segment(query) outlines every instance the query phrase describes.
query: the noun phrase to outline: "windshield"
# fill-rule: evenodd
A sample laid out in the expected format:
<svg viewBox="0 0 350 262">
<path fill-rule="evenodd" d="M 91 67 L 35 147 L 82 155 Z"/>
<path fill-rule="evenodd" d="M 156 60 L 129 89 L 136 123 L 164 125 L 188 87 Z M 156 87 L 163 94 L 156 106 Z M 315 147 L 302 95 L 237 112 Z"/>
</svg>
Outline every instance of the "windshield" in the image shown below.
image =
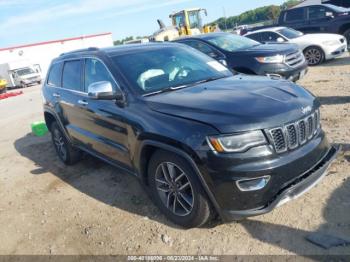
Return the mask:
<svg viewBox="0 0 350 262">
<path fill-rule="evenodd" d="M 282 35 L 288 39 L 294 39 L 299 37 L 303 35 L 303 33 L 299 31 L 294 30 L 294 29 L 287 28 L 283 28 L 277 31 L 277 32 Z"/>
<path fill-rule="evenodd" d="M 231 34 L 222 34 L 210 38 L 206 38 L 209 42 L 224 50 L 232 52 L 248 48 L 259 45 L 261 44 L 257 42 L 248 38 L 237 35 Z"/>
<path fill-rule="evenodd" d="M 28 75 L 31 74 L 35 73 L 33 69 L 29 68 L 26 68 L 22 69 L 16 70 L 16 73 L 20 76 Z"/>
<path fill-rule="evenodd" d="M 350 10 L 349 8 L 346 8 L 342 7 L 329 4 L 324 4 L 324 6 L 326 6 L 334 11 L 338 13 L 345 12 L 349 12 Z"/>
<path fill-rule="evenodd" d="M 146 50 L 139 50 L 128 53 L 115 56 L 110 59 L 117 65 L 127 79 L 130 84 L 134 87 L 136 91 L 142 94 L 147 94 L 166 90 L 189 86 L 208 79 L 215 79 L 232 76 L 232 73 L 225 67 L 216 61 L 198 51 L 176 45 L 159 48 L 155 48 Z"/>
</svg>

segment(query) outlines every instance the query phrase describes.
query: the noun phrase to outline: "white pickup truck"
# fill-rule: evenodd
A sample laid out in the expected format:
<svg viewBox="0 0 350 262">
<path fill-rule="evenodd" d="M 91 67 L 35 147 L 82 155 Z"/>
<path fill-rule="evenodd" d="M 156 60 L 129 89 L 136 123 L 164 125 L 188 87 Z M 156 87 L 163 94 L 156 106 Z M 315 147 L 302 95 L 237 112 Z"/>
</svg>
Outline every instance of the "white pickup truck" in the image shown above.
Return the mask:
<svg viewBox="0 0 350 262">
<path fill-rule="evenodd" d="M 16 61 L 0 64 L 0 74 L 7 82 L 7 88 L 21 87 L 24 88 L 32 85 L 41 84 L 42 80 L 40 66 L 31 64 L 27 61 Z"/>
</svg>

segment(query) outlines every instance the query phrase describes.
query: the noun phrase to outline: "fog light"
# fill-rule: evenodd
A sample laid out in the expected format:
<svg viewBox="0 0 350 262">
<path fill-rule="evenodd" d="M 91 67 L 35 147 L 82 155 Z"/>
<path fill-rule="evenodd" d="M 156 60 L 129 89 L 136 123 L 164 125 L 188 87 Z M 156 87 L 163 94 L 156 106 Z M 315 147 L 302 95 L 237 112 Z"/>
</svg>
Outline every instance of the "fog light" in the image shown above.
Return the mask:
<svg viewBox="0 0 350 262">
<path fill-rule="evenodd" d="M 270 179 L 270 176 L 265 176 L 263 177 L 255 178 L 251 179 L 247 179 L 241 180 L 236 181 L 236 184 L 240 191 L 255 191 L 263 189 L 268 183 Z"/>
</svg>

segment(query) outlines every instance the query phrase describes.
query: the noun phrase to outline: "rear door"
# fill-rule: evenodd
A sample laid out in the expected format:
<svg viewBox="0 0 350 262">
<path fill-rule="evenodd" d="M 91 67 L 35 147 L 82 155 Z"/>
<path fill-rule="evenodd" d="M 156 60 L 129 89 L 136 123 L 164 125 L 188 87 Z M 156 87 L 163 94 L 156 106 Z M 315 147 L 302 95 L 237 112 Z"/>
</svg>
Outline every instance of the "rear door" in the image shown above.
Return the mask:
<svg viewBox="0 0 350 262">
<path fill-rule="evenodd" d="M 328 16 L 333 13 L 332 10 L 328 9 L 327 7 L 318 5 L 319 6 L 311 6 L 307 8 L 308 12 L 308 17 L 309 23 L 310 25 L 308 29 L 308 33 L 327 32 L 328 30 L 329 23 L 332 18 L 332 17 Z"/>
<path fill-rule="evenodd" d="M 64 125 L 68 133 L 73 140 L 74 143 L 81 145 L 83 141 L 82 137 L 84 133 L 84 131 L 82 127 L 84 122 L 84 105 L 81 103 L 86 95 L 83 91 L 82 72 L 83 68 L 82 59 L 75 59 L 73 60 L 69 60 L 64 62 L 62 72 L 62 83 L 60 88 L 58 88 L 55 95 L 58 102 L 59 111 Z"/>
</svg>

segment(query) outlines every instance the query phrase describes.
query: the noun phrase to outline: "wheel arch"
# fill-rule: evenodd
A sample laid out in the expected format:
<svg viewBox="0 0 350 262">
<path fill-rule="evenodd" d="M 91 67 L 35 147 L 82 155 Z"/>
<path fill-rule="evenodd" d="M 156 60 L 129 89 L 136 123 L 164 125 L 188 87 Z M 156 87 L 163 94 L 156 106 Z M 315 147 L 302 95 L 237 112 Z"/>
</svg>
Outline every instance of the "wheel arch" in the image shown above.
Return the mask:
<svg viewBox="0 0 350 262">
<path fill-rule="evenodd" d="M 340 34 L 344 34 L 346 31 L 350 29 L 350 23 L 345 23 L 347 24 L 344 24 L 340 27 L 339 32 Z"/>
<path fill-rule="evenodd" d="M 70 143 L 71 141 L 71 139 L 66 130 L 63 124 L 55 112 L 46 108 L 44 110 L 44 118 L 47 128 L 48 128 L 50 132 L 52 122 L 57 122 L 63 133 Z"/>
<path fill-rule="evenodd" d="M 303 54 L 307 49 L 314 47 L 321 49 L 323 53 L 324 56 L 325 54 L 325 52 L 323 48 L 322 47 L 322 46 L 315 44 L 310 45 L 306 46 L 303 50 Z"/>
<path fill-rule="evenodd" d="M 223 218 L 221 209 L 212 192 L 205 178 L 199 169 L 191 153 L 186 152 L 183 148 L 179 148 L 162 142 L 151 140 L 145 140 L 141 142 L 140 148 L 141 148 L 139 155 L 139 173 L 143 184 L 147 185 L 147 174 L 148 164 L 153 154 L 157 150 L 164 150 L 178 155 L 187 161 L 190 165 L 196 174 L 208 197 L 211 203 L 221 218 L 222 216 Z"/>
</svg>

